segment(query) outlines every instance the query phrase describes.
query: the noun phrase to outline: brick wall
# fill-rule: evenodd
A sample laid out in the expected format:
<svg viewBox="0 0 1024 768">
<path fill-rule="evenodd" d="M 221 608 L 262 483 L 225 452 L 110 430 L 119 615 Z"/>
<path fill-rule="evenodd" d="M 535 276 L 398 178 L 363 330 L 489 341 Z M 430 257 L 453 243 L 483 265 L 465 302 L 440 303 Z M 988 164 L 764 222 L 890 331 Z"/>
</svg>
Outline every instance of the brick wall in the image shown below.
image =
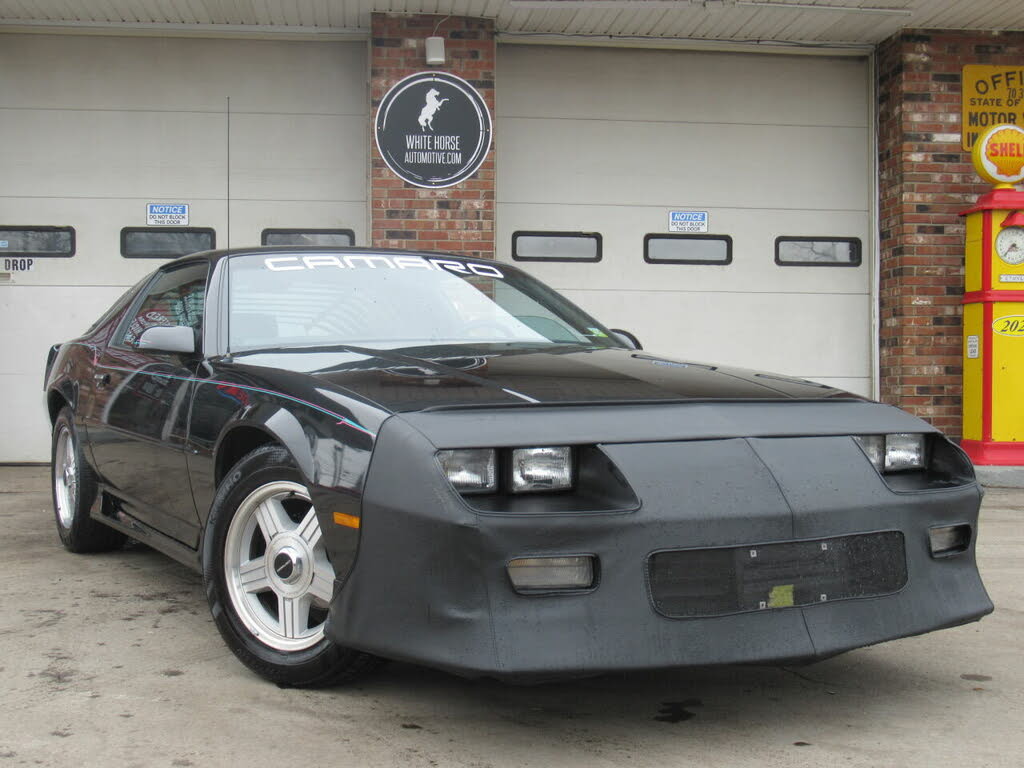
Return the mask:
<svg viewBox="0 0 1024 768">
<path fill-rule="evenodd" d="M 377 247 L 424 248 L 487 258 L 494 258 L 495 170 L 493 151 L 474 176 L 455 186 L 443 189 L 420 189 L 401 180 L 386 167 L 371 134 L 370 205 L 372 245 Z M 375 115 L 382 98 L 393 84 L 406 76 L 424 71 L 445 71 L 467 80 L 480 92 L 493 116 L 495 52 L 493 24 L 491 20 L 460 17 L 374 13 L 371 22 L 370 75 L 371 115 Z M 425 38 L 434 35 L 445 37 L 446 66 L 428 66 L 425 62 Z"/>
<path fill-rule="evenodd" d="M 968 153 L 960 150 L 961 70 L 967 64 L 1024 65 L 1024 33 L 975 33 L 905 29 L 878 48 L 881 269 L 881 394 L 884 401 L 906 408 L 953 436 L 961 435 L 962 351 L 961 299 L 963 292 L 964 224 L 959 214 L 991 187 L 976 177 Z"/>
</svg>

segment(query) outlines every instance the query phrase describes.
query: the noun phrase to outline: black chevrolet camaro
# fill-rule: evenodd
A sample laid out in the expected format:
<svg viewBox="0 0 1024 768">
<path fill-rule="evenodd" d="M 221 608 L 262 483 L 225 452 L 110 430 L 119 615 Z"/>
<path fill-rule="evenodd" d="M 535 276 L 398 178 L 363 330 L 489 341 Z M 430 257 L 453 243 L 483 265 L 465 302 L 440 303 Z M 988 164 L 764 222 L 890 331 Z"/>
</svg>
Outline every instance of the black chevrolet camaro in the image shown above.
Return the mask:
<svg viewBox="0 0 1024 768">
<path fill-rule="evenodd" d="M 125 294 L 83 336 L 52 348 L 46 367 L 46 398 L 53 426 L 53 498 L 59 536 L 71 552 L 108 550 L 133 537 L 202 572 L 213 617 L 228 646 L 253 670 L 282 685 L 323 685 L 351 679 L 387 657 L 464 673 L 522 680 L 707 664 L 814 660 L 866 645 L 976 620 L 993 609 L 974 563 L 980 489 L 965 455 L 927 423 L 900 410 L 809 381 L 664 357 L 644 351 L 626 332 L 610 330 L 544 285 L 507 264 L 439 254 L 360 249 L 256 248 L 195 254 L 166 264 Z"/>
</svg>

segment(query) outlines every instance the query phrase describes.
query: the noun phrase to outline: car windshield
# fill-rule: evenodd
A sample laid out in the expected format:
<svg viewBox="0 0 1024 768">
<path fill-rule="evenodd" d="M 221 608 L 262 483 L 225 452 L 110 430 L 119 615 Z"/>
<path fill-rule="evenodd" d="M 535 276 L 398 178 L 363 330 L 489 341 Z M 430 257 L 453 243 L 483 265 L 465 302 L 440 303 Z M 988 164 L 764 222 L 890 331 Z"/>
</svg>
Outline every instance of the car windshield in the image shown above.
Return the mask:
<svg viewBox="0 0 1024 768">
<path fill-rule="evenodd" d="M 621 346 L 600 323 L 541 283 L 509 265 L 439 256 L 306 251 L 294 254 L 277 252 L 233 256 L 229 264 L 229 295 L 228 342 L 230 351 L 308 346 L 345 345 L 392 349 L 415 346 L 468 343 L 565 344 L 604 347 Z"/>
</svg>

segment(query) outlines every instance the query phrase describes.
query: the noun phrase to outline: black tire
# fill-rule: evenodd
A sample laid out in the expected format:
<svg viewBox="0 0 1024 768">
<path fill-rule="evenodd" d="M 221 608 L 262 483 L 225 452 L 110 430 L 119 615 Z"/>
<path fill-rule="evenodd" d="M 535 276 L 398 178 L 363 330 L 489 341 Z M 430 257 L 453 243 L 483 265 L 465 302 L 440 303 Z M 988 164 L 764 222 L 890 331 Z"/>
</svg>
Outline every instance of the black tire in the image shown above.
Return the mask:
<svg viewBox="0 0 1024 768">
<path fill-rule="evenodd" d="M 54 424 L 51 445 L 51 488 L 56 525 L 61 541 L 66 549 L 75 553 L 100 552 L 121 548 L 126 538 L 122 533 L 88 516 L 98 491 L 96 479 L 91 468 L 85 460 L 75 426 L 71 409 L 65 406 L 60 412 Z"/>
<path fill-rule="evenodd" d="M 277 685 L 299 687 L 321 687 L 350 681 L 375 669 L 382 662 L 377 657 L 337 645 L 323 633 L 334 575 L 321 542 L 311 544 L 306 537 L 315 518 L 303 480 L 288 452 L 278 445 L 265 445 L 244 456 L 223 479 L 212 505 L 203 545 L 203 571 L 205 587 L 214 622 L 231 651 L 249 668 Z"/>
</svg>

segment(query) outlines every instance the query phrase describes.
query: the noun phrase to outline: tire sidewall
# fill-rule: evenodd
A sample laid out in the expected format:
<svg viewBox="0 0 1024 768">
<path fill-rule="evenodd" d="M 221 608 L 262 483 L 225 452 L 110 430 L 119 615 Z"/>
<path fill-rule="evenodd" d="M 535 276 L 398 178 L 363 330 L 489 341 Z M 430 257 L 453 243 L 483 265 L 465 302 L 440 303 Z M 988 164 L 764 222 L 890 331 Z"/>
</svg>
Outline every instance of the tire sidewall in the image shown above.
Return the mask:
<svg viewBox="0 0 1024 768">
<path fill-rule="evenodd" d="M 294 685 L 309 684 L 337 662 L 341 649 L 327 637 L 310 647 L 299 651 L 285 652 L 269 647 L 254 637 L 242 621 L 230 597 L 224 565 L 227 533 L 241 503 L 256 489 L 268 483 L 285 480 L 308 486 L 286 451 L 278 446 L 264 446 L 247 455 L 223 479 L 213 502 L 203 542 L 203 578 L 213 618 L 226 643 L 247 666 L 278 683 Z"/>
<path fill-rule="evenodd" d="M 55 421 L 51 439 L 51 494 L 53 502 L 54 518 L 59 537 L 66 548 L 75 551 L 78 545 L 78 535 L 89 513 L 89 506 L 95 493 L 94 485 L 85 469 L 83 453 L 74 422 L 70 410 L 65 408 L 60 413 Z M 75 457 L 76 492 L 74 502 L 70 507 L 71 523 L 66 527 L 61 520 L 58 505 L 56 484 L 57 480 L 57 449 L 61 433 L 66 428 L 72 444 Z"/>
</svg>

